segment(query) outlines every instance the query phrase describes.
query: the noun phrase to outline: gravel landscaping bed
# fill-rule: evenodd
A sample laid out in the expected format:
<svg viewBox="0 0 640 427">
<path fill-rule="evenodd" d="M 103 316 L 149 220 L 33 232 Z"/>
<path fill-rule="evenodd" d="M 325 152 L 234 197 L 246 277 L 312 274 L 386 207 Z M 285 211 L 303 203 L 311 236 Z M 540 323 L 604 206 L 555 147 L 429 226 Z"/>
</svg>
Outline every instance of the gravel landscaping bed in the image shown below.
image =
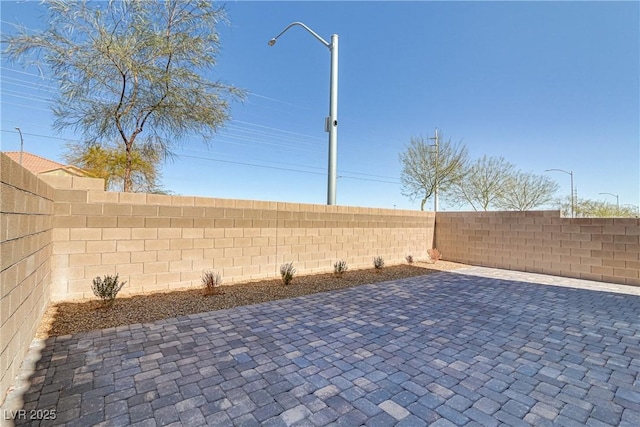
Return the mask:
<svg viewBox="0 0 640 427">
<path fill-rule="evenodd" d="M 55 303 L 49 306 L 35 336 L 42 339 L 52 336 L 58 336 L 137 323 L 145 323 L 166 318 L 271 301 L 372 283 L 394 280 L 461 268 L 467 265 L 439 260 L 436 264 L 419 262 L 412 264 L 390 266 L 381 270 L 369 269 L 346 271 L 340 279 L 332 274 L 296 276 L 288 286 L 284 286 L 280 279 L 274 279 L 222 286 L 220 294 L 205 296 L 203 288 L 193 288 L 169 292 L 161 292 L 117 298 L 111 308 L 102 308 L 99 299 Z"/>
</svg>

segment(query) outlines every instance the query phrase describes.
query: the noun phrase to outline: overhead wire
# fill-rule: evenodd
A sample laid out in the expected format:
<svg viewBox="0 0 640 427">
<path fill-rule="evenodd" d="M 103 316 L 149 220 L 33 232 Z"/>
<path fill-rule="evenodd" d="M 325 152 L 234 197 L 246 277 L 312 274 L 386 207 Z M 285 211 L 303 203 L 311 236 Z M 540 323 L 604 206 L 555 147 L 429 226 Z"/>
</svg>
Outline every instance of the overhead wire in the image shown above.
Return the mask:
<svg viewBox="0 0 640 427">
<path fill-rule="evenodd" d="M 226 125 L 220 130 L 219 134 L 225 134 L 231 137 L 242 137 L 246 141 L 250 141 L 246 137 L 254 137 L 252 141 L 263 142 L 264 138 L 277 138 L 279 142 L 284 142 L 283 140 L 295 142 L 295 145 L 288 144 L 269 142 L 268 145 L 280 145 L 286 148 L 290 148 L 297 149 L 300 144 L 307 145 L 311 147 L 315 146 L 315 143 L 299 140 L 301 136 L 305 138 L 321 140 L 324 139 L 319 137 L 290 131 L 284 129 L 266 126 L 251 122 L 236 120 L 232 120 L 230 124 Z M 50 100 L 42 98 L 37 95 L 27 96 L 23 94 L 17 95 L 16 92 L 9 89 L 3 88 L 2 92 L 9 96 L 22 98 L 38 102 L 46 102 Z M 42 109 L 40 108 L 12 102 L 2 99 L 3 104 L 18 106 L 21 107 Z M 231 132 L 231 129 L 241 133 L 240 134 Z M 254 129 L 251 127 L 256 127 L 261 129 Z"/>
<path fill-rule="evenodd" d="M 288 168 L 272 166 L 262 165 L 251 163 L 234 161 L 218 159 L 209 158 L 198 156 L 189 155 L 181 154 L 180 157 L 191 158 L 201 160 L 225 163 L 263 168 L 268 169 L 288 171 L 295 172 L 311 174 L 316 175 L 327 175 L 321 172 L 308 171 L 297 169 Z M 342 178 L 376 182 L 394 184 L 400 184 L 400 182 L 395 182 L 389 181 L 347 176 L 342 175 L 337 178 Z"/>
<path fill-rule="evenodd" d="M 303 173 L 319 175 L 327 175 L 322 172 L 307 171 L 299 169 L 288 168 L 273 166 L 261 165 L 254 163 L 243 162 L 206 157 L 180 153 L 176 157 L 183 157 L 215 162 L 233 164 L 254 167 Z M 29 132 L 22 132 L 24 136 L 33 136 L 41 138 L 59 140 L 70 142 L 82 142 L 84 141 L 60 137 L 36 134 Z M 399 181 L 390 181 L 378 179 L 355 177 L 354 176 L 340 175 L 339 178 L 386 183 L 393 184 L 399 184 Z M 393 178 L 383 176 L 359 172 L 338 170 L 338 174 L 355 174 L 375 177 L 392 179 Z M 305 165 L 287 163 L 283 162 L 274 162 L 282 164 L 301 167 L 311 169 L 323 169 L 318 167 Z M 12 130 L 0 129 L 1 132 L 16 133 L 18 132 Z"/>
<path fill-rule="evenodd" d="M 2 93 L 8 95 L 6 96 L 14 97 L 36 101 L 44 102 L 48 102 L 51 100 L 50 99 L 37 96 L 38 95 L 24 96 L 22 93 L 10 90 L 4 89 L 3 89 Z"/>
<path fill-rule="evenodd" d="M 218 132 L 215 143 L 243 146 L 256 148 L 256 143 L 260 146 L 270 146 L 281 147 L 286 149 L 313 152 L 323 152 L 321 148 L 316 149 L 317 143 L 308 140 L 325 141 L 325 138 L 242 120 L 233 119 Z M 395 184 L 400 182 L 394 178 L 375 174 L 339 170 L 340 178 Z M 196 156 L 184 154 L 178 156 L 254 167 L 268 168 L 286 171 L 324 175 L 324 173 L 250 163 Z M 55 93 L 51 88 L 31 81 L 3 75 L 3 81 L 9 85 L 16 85 L 46 92 Z M 1 91 L 9 97 L 16 97 L 30 100 L 41 103 L 47 103 L 49 100 L 36 94 L 31 94 L 31 96 L 17 95 L 15 91 L 3 87 Z M 84 142 L 80 140 L 39 134 L 24 131 L 23 135 L 69 142 Z M 2 99 L 3 104 L 16 106 L 44 111 L 49 111 L 49 109 L 6 101 Z M 278 103 L 299 107 L 290 103 L 251 92 L 249 96 L 254 96 Z M 4 67 L 0 68 L 21 74 L 48 80 L 52 79 L 35 74 Z M 311 169 L 323 169 L 316 166 L 311 166 L 281 162 L 276 163 Z M 350 176 L 344 174 L 359 175 L 369 178 Z M 16 132 L 9 130 L 1 129 L 5 132 Z"/>
</svg>

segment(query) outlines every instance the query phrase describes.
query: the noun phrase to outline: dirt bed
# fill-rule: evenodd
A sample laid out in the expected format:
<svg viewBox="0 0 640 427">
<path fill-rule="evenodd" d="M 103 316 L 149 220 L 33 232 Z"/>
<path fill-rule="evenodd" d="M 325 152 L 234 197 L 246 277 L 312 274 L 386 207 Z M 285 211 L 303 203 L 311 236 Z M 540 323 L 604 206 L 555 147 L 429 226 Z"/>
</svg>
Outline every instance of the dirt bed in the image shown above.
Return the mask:
<svg viewBox="0 0 640 427">
<path fill-rule="evenodd" d="M 38 329 L 36 338 L 44 338 L 72 334 L 80 332 L 138 323 L 145 323 L 166 318 L 271 301 L 372 283 L 394 280 L 463 268 L 467 265 L 444 261 L 433 263 L 416 262 L 412 264 L 390 266 L 380 270 L 370 269 L 347 271 L 339 278 L 331 274 L 320 274 L 295 277 L 290 285 L 284 286 L 281 280 L 273 279 L 222 286 L 220 294 L 205 297 L 203 288 L 193 288 L 168 292 L 158 292 L 117 298 L 113 306 L 109 308 L 101 308 L 101 303 L 97 299 L 56 303 L 49 306 Z"/>
</svg>

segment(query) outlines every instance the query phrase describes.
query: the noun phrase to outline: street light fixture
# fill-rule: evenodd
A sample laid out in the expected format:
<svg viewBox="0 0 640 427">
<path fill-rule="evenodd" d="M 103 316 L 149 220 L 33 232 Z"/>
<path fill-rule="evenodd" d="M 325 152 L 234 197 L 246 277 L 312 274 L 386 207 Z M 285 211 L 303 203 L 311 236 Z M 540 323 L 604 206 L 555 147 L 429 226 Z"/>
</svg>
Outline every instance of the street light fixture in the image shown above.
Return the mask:
<svg viewBox="0 0 640 427">
<path fill-rule="evenodd" d="M 601 192 L 598 194 L 605 195 L 610 195 L 616 197 L 616 201 L 617 207 L 618 213 L 620 209 L 619 199 L 619 195 L 611 193 L 605 192 Z"/>
<path fill-rule="evenodd" d="M 330 44 L 311 29 L 301 22 L 294 22 L 289 25 L 275 37 L 268 41 L 268 46 L 274 46 L 278 38 L 286 32 L 290 28 L 294 26 L 300 26 L 306 30 L 325 46 L 328 48 L 331 54 L 330 79 L 330 96 L 329 117 L 327 117 L 325 125 L 325 131 L 329 133 L 328 181 L 327 200 L 328 205 L 336 205 L 336 183 L 337 179 L 336 175 L 337 167 L 337 129 L 338 123 L 337 119 L 338 77 L 338 34 L 332 34 Z"/>
<path fill-rule="evenodd" d="M 574 184 L 574 180 L 573 171 L 567 171 L 560 169 L 548 169 L 544 172 L 556 171 L 565 173 L 571 176 L 571 217 L 574 218 L 575 216 L 575 205 Z"/>
<path fill-rule="evenodd" d="M 626 207 L 626 206 L 630 207 L 633 212 L 635 212 L 636 218 L 640 218 L 640 205 L 628 204 L 621 205 Z"/>
<path fill-rule="evenodd" d="M 23 147 L 24 143 L 22 133 L 20 128 L 19 127 L 15 127 L 15 128 L 19 133 L 21 142 L 20 149 L 19 164 L 22 165 L 23 161 Z"/>
</svg>

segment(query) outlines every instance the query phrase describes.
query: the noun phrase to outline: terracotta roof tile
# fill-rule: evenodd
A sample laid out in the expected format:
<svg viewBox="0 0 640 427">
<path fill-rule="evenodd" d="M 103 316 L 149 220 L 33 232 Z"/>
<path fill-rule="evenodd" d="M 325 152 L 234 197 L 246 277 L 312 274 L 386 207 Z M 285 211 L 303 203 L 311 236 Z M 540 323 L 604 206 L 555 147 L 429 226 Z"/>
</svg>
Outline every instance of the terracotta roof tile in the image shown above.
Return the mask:
<svg viewBox="0 0 640 427">
<path fill-rule="evenodd" d="M 22 165 L 24 168 L 37 175 L 46 172 L 61 169 L 65 170 L 73 175 L 83 175 L 83 172 L 80 168 L 65 165 L 27 152 L 22 152 Z M 3 152 L 13 160 L 18 163 L 20 162 L 20 151 L 15 151 L 11 152 Z M 84 173 L 85 175 L 89 174 Z"/>
</svg>

